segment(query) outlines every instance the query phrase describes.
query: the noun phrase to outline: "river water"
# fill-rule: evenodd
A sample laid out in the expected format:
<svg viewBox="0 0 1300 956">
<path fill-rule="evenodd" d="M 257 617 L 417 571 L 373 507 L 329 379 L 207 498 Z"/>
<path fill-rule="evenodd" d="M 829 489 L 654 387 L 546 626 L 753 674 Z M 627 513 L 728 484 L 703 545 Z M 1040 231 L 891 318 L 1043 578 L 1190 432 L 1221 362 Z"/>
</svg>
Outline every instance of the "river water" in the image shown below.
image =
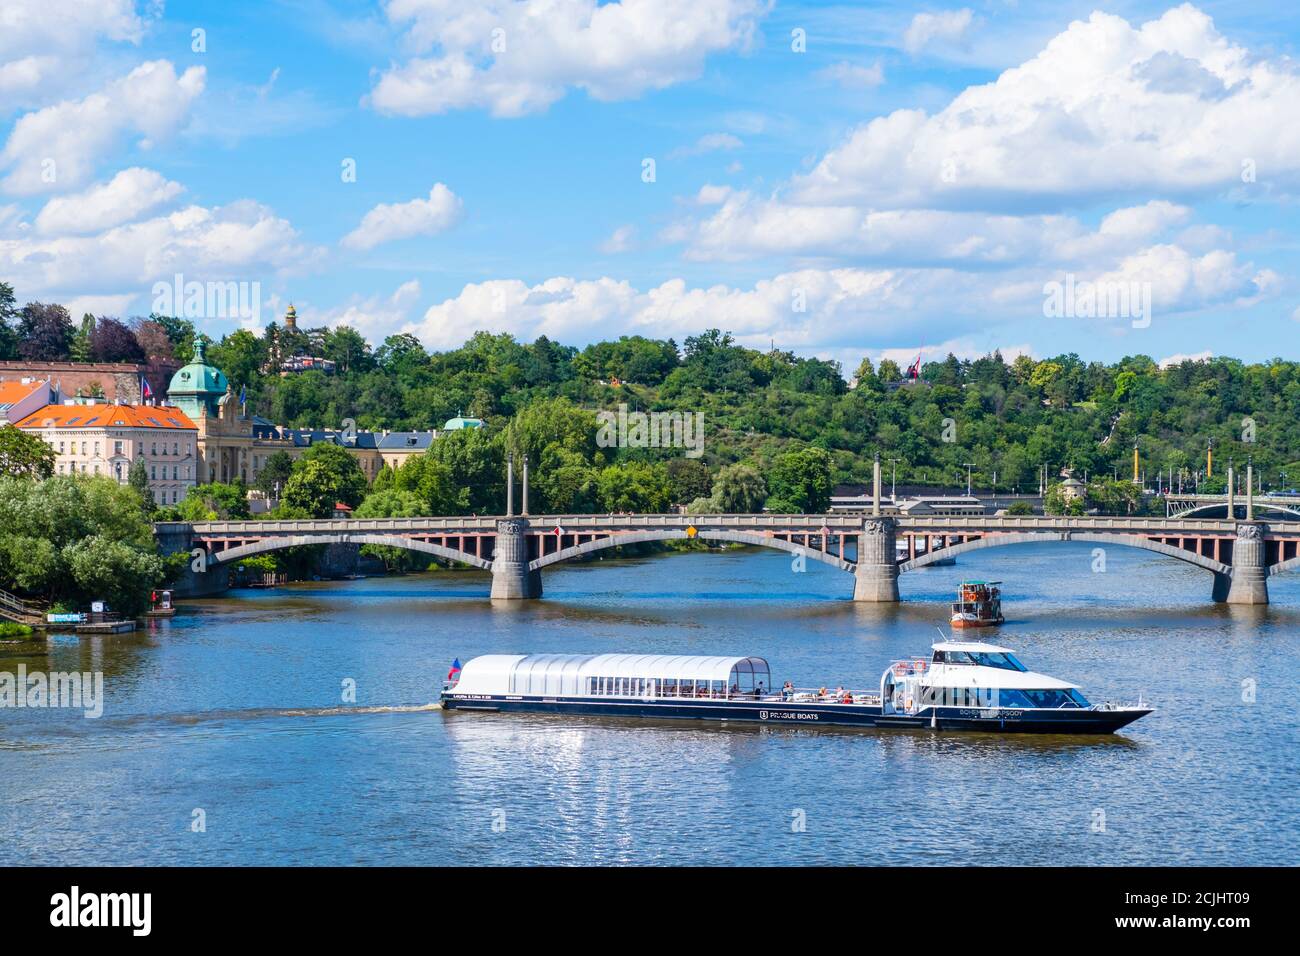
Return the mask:
<svg viewBox="0 0 1300 956">
<path fill-rule="evenodd" d="M 92 720 L 68 709 L 0 709 L 0 859 L 11 864 L 1067 864 L 1294 864 L 1300 857 L 1297 688 L 1300 682 L 1300 575 L 1274 577 L 1268 608 L 1231 608 L 1210 603 L 1210 574 L 1145 552 L 1108 548 L 1105 573 L 1094 573 L 1090 546 L 1057 544 L 992 550 L 902 576 L 903 604 L 885 607 L 852 604 L 852 576 L 812 561 L 798 574 L 787 554 L 763 549 L 612 559 L 546 569 L 544 600 L 494 608 L 482 572 L 454 572 L 291 586 L 187 604 L 183 614 L 136 634 L 0 645 L 0 671 L 103 671 L 104 716 Z M 926 651 L 961 577 L 1001 578 L 1008 622 L 998 634 L 1031 668 L 1075 681 L 1092 700 L 1148 698 L 1159 710 L 1110 738 L 1045 738 L 904 731 L 638 724 L 624 721 L 443 712 L 431 706 L 451 660 L 489 652 L 644 652 L 764 655 L 777 682 L 875 687 L 888 660 Z M 343 700 L 346 682 L 355 682 L 355 703 Z"/>
</svg>

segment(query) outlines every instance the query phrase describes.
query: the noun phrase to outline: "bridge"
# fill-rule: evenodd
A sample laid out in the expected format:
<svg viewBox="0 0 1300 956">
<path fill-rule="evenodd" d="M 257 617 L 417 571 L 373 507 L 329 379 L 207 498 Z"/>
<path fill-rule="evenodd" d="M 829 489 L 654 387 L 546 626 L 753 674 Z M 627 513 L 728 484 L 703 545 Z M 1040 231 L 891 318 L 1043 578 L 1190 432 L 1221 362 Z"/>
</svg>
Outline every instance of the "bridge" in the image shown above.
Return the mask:
<svg viewBox="0 0 1300 956">
<path fill-rule="evenodd" d="M 931 516 L 728 514 L 696 515 L 648 514 L 644 515 L 569 515 L 183 522 L 162 522 L 154 527 L 165 554 L 186 550 L 192 554 L 191 573 L 182 590 L 196 594 L 224 588 L 222 570 L 248 556 L 293 546 L 344 543 L 405 548 L 491 573 L 491 597 L 500 601 L 542 597 L 542 571 L 551 565 L 592 555 L 613 547 L 653 541 L 690 540 L 769 547 L 827 564 L 854 575 L 853 599 L 864 602 L 898 602 L 900 575 L 976 549 L 1051 542 L 1082 542 L 1142 549 L 1199 567 L 1213 575 L 1212 598 L 1236 604 L 1267 604 L 1267 577 L 1300 567 L 1300 522 L 1271 522 L 1210 518 L 983 516 Z"/>
<path fill-rule="evenodd" d="M 1226 517 L 1230 514 L 1239 519 L 1254 520 L 1254 511 L 1261 511 L 1264 517 L 1282 520 L 1300 520 L 1300 495 L 1271 494 L 1246 497 L 1241 495 L 1180 493 L 1174 492 L 1165 495 L 1167 516 L 1177 518 L 1196 516 L 1205 517 Z"/>
</svg>

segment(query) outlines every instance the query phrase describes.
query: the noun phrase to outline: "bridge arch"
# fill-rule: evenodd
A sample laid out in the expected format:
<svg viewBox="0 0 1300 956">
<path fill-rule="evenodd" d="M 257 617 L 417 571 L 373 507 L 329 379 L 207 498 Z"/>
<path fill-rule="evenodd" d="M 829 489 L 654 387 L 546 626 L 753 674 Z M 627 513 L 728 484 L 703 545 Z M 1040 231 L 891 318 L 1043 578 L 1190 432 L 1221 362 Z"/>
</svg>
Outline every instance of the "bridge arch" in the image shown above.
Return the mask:
<svg viewBox="0 0 1300 956">
<path fill-rule="evenodd" d="M 689 535 L 683 530 L 662 529 L 609 535 L 562 549 L 529 562 L 529 571 L 537 571 L 554 564 L 613 547 L 642 542 L 687 539 Z M 773 536 L 756 533 L 723 529 L 698 531 L 697 537 L 704 540 L 735 543 L 772 548 L 795 554 L 802 554 L 851 573 L 857 567 L 853 562 L 841 559 L 834 555 Z"/>
<path fill-rule="evenodd" d="M 899 572 L 914 570 L 943 559 L 955 557 L 960 554 L 986 548 L 1052 542 L 1090 542 L 1142 549 L 1179 559 L 1217 574 L 1231 575 L 1232 567 L 1216 560 L 1136 535 L 1074 531 L 1068 532 L 1029 532 L 989 534 L 919 556 L 900 564 Z"/>
<path fill-rule="evenodd" d="M 1268 574 L 1271 575 L 1282 573 L 1293 570 L 1300 570 L 1300 555 L 1275 564 L 1268 568 Z"/>
<path fill-rule="evenodd" d="M 244 545 L 210 554 L 209 564 L 225 564 L 255 554 L 297 546 L 337 543 L 367 544 L 394 547 L 425 553 L 485 570 L 491 570 L 491 562 L 472 554 L 404 536 L 359 532 L 344 532 L 326 536 L 316 535 L 302 535 L 269 537 Z"/>
<path fill-rule="evenodd" d="M 1227 506 L 1226 502 L 1200 504 L 1181 510 L 1171 512 L 1170 518 L 1181 518 L 1197 516 L 1206 517 L 1221 517 L 1211 513 L 1216 512 L 1222 512 L 1222 518 L 1227 519 Z M 1267 511 L 1281 515 L 1286 515 L 1296 518 L 1300 518 L 1300 507 L 1292 507 L 1284 505 L 1256 500 L 1253 504 L 1254 511 Z M 1234 502 L 1234 511 L 1238 508 L 1245 509 L 1245 499 L 1237 498 Z"/>
</svg>

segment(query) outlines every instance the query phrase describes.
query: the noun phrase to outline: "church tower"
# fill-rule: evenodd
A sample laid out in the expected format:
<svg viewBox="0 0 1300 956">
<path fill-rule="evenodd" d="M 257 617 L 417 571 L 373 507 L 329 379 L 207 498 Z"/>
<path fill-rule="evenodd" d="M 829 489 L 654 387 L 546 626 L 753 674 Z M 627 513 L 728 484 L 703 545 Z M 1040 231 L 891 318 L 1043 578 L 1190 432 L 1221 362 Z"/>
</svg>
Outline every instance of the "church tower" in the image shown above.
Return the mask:
<svg viewBox="0 0 1300 956">
<path fill-rule="evenodd" d="M 285 314 L 284 321 L 284 325 L 287 330 L 297 330 L 297 317 L 295 307 L 290 303 Z"/>
</svg>

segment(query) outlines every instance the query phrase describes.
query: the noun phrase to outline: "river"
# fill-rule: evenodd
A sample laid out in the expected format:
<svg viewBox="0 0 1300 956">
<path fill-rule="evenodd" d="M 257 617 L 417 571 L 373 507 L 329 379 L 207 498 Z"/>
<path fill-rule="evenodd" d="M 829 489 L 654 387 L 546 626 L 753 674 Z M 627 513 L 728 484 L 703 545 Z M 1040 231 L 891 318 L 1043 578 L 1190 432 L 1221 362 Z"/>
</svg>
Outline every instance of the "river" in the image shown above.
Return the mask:
<svg viewBox="0 0 1300 956">
<path fill-rule="evenodd" d="M 493 607 L 486 573 L 469 571 L 296 585 L 185 604 L 183 613 L 135 634 L 0 645 L 0 671 L 103 671 L 105 713 L 95 720 L 69 709 L 0 709 L 0 833 L 7 864 L 1066 864 L 1293 864 L 1300 856 L 1297 820 L 1300 662 L 1300 574 L 1272 578 L 1269 608 L 1232 608 L 1210 602 L 1211 575 L 1185 564 L 1125 548 L 1107 548 L 1105 573 L 1094 573 L 1090 546 L 1052 543 L 963 555 L 958 565 L 904 574 L 899 606 L 854 605 L 851 576 L 813 561 L 798 574 L 788 554 L 760 549 L 602 560 L 547 568 L 543 600 Z M 777 682 L 875 687 L 888 660 L 927 650 L 961 577 L 1002 579 L 1008 623 L 997 634 L 1032 668 L 1075 681 L 1092 700 L 1147 698 L 1159 709 L 1111 738 L 1044 738 L 907 731 L 637 724 L 622 721 L 441 712 L 432 705 L 450 661 L 488 652 L 645 652 L 764 655 Z"/>
</svg>

